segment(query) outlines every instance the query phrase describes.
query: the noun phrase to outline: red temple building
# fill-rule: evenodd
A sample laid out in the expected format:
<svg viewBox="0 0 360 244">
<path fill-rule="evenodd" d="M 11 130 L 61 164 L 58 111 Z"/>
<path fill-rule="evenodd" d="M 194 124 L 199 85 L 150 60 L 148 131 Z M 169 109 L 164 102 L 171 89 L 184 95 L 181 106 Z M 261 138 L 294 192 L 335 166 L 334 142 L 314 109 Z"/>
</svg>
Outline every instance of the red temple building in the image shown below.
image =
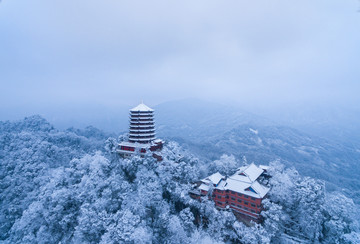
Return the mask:
<svg viewBox="0 0 360 244">
<path fill-rule="evenodd" d="M 267 166 L 261 166 L 259 167 L 254 164 L 249 164 L 251 165 L 240 167 L 236 172 L 236 173 L 228 177 L 223 176 L 219 173 L 216 173 L 198 182 L 194 190 L 190 191 L 190 197 L 201 200 L 201 197 L 206 196 L 214 201 L 217 208 L 222 209 L 231 209 L 237 217 L 243 220 L 249 221 L 251 220 L 257 223 L 261 221 L 262 201 L 266 196 L 270 189 L 260 184 L 258 180 L 260 176 L 264 176 L 266 173 Z"/>
<path fill-rule="evenodd" d="M 163 146 L 163 141 L 155 138 L 154 110 L 142 103 L 130 110 L 130 120 L 128 141 L 126 141 L 119 143 L 117 152 L 123 157 L 127 157 L 136 154 L 144 155 L 149 151 L 153 152 L 153 156 L 159 161 L 163 160 L 159 152 Z"/>
</svg>

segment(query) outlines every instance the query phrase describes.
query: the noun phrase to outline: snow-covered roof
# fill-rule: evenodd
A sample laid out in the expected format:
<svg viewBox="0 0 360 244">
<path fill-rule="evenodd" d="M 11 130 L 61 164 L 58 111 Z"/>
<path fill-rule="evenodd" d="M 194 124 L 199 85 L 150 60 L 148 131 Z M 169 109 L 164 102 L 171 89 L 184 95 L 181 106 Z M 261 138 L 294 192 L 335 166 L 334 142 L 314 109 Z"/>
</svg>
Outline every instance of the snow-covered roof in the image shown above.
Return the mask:
<svg viewBox="0 0 360 244">
<path fill-rule="evenodd" d="M 241 175 L 236 173 L 237 174 L 235 174 L 231 176 L 229 176 L 229 179 L 231 179 L 246 183 L 251 184 L 252 182 L 248 176 Z"/>
<path fill-rule="evenodd" d="M 140 104 L 139 105 L 135 107 L 130 110 L 132 112 L 150 112 L 155 111 L 143 103 L 142 103 Z"/>
<path fill-rule="evenodd" d="M 258 198 L 262 198 L 268 193 L 269 189 L 268 187 L 263 186 L 256 181 L 252 183 L 242 182 L 244 181 L 240 181 L 233 179 L 229 178 L 226 180 L 226 184 L 222 187 L 221 187 L 224 190 L 229 190 L 247 195 L 253 197 Z M 220 187 L 216 187 L 219 188 L 220 188 Z"/>
<path fill-rule="evenodd" d="M 245 168 L 243 167 L 240 168 L 235 175 L 234 175 L 230 177 L 238 178 L 243 181 L 248 182 L 253 182 L 263 173 L 264 169 L 261 168 L 252 163 L 250 165 Z M 247 177 L 248 179 L 247 181 L 244 177 L 244 179 L 241 177 L 239 176 L 243 176 L 243 175 Z"/>
<path fill-rule="evenodd" d="M 263 165 L 259 165 L 260 168 L 266 171 L 269 169 L 269 166 Z"/>
<path fill-rule="evenodd" d="M 229 177 L 225 181 L 225 177 L 218 172 L 209 176 L 202 180 L 201 179 L 202 183 L 199 187 L 200 190 L 208 191 L 211 185 L 212 184 L 216 185 L 215 189 L 225 190 L 229 190 L 250 196 L 251 197 L 259 198 L 263 198 L 268 192 L 271 189 L 260 184 L 257 180 L 259 176 L 263 173 L 264 169 L 259 167 L 254 164 L 249 165 L 240 167 L 235 174 Z"/>
<path fill-rule="evenodd" d="M 150 144 L 146 143 L 136 143 L 124 141 L 124 142 L 119 143 L 119 146 L 124 146 L 138 148 L 146 148 L 150 147 Z"/>
<path fill-rule="evenodd" d="M 198 189 L 206 191 L 209 191 L 210 187 L 209 185 L 203 183 L 203 184 L 200 185 Z"/>
<path fill-rule="evenodd" d="M 252 189 L 257 192 L 257 193 L 262 199 L 269 191 L 271 189 L 262 185 L 257 181 L 255 181 L 251 186 Z"/>
<path fill-rule="evenodd" d="M 154 138 L 143 138 L 129 137 L 129 142 L 132 141 L 140 141 L 144 142 L 149 141 L 149 142 L 153 141 Z"/>
<path fill-rule="evenodd" d="M 145 133 L 147 132 L 143 133 L 138 133 L 140 134 L 132 133 L 130 131 L 129 136 L 137 138 L 136 137 L 152 136 L 155 136 L 156 133 L 155 132 Z"/>
<path fill-rule="evenodd" d="M 209 176 L 202 180 L 204 183 L 208 183 L 212 182 L 210 183 L 217 185 L 221 180 L 222 179 L 226 178 L 218 172 L 216 173 L 215 173 Z"/>
</svg>

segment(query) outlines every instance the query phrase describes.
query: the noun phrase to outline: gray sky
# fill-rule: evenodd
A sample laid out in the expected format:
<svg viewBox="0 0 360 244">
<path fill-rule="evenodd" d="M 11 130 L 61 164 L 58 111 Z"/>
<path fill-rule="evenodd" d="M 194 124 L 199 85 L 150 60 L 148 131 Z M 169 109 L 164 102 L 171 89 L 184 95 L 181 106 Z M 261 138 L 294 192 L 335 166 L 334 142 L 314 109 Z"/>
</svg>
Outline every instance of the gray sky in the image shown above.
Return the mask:
<svg viewBox="0 0 360 244">
<path fill-rule="evenodd" d="M 190 97 L 264 107 L 285 104 L 311 103 L 331 106 L 335 104 L 354 105 L 360 104 L 360 3 L 356 0 L 307 0 L 291 1 L 287 0 L 225 1 L 202 0 L 196 1 L 158 1 L 84 0 L 62 1 L 35 0 L 29 1 L 3 0 L 0 4 L 0 82 L 1 86 L 0 107 L 0 119 L 32 114 L 46 111 L 65 112 L 74 108 L 79 110 L 93 106 L 108 107 L 132 106 L 143 100 L 151 106 L 170 100 Z"/>
</svg>

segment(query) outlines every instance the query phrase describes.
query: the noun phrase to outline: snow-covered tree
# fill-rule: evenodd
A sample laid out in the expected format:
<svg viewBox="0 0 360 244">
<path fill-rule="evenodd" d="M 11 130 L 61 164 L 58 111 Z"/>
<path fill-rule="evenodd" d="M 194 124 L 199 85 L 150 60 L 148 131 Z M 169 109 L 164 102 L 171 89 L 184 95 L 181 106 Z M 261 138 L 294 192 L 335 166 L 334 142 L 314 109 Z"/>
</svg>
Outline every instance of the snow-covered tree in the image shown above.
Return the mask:
<svg viewBox="0 0 360 244">
<path fill-rule="evenodd" d="M 224 155 L 210 164 L 197 158 L 174 142 L 168 142 L 162 151 L 163 161 L 158 163 L 150 153 L 142 157 L 136 155 L 126 159 L 120 158 L 116 152 L 117 140 L 92 127 L 83 130 L 71 129 L 60 132 L 39 116 L 34 116 L 18 122 L 0 122 L 0 158 L 1 162 L 0 179 L 0 241 L 6 243 L 257 243 L 277 243 L 286 242 L 290 238 L 316 243 L 358 243 L 360 239 L 357 207 L 352 200 L 337 192 L 327 192 L 323 182 L 309 177 L 303 177 L 293 168 L 286 168 L 278 161 L 272 162 L 268 171 L 271 177 L 263 181 L 272 188 L 264 202 L 263 223 L 248 226 L 238 221 L 231 211 L 219 211 L 211 200 L 204 198 L 200 202 L 191 198 L 188 193 L 192 187 L 192 183 L 202 177 L 205 171 L 219 171 L 223 174 L 231 174 L 242 164 L 233 156 Z"/>
</svg>

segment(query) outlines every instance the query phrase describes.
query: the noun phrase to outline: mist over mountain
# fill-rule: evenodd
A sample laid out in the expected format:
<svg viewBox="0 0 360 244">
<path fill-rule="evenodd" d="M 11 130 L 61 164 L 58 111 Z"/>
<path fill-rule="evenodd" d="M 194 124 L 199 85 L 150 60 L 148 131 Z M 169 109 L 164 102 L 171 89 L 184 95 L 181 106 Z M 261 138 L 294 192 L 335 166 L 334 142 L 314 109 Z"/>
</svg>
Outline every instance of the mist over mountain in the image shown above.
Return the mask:
<svg viewBox="0 0 360 244">
<path fill-rule="evenodd" d="M 213 102 L 208 102 L 197 99 L 183 99 L 185 100 L 172 101 L 155 106 L 156 112 L 156 118 L 158 130 L 158 135 L 170 138 L 175 138 L 177 137 L 188 140 L 192 142 L 204 142 L 204 138 L 207 140 L 221 136 L 226 132 L 240 125 L 245 124 L 261 125 L 274 123 L 263 117 L 253 114 L 234 106 L 223 105 Z"/>
<path fill-rule="evenodd" d="M 325 134 L 326 129 L 320 134 L 312 134 L 309 128 L 306 132 L 283 125 L 285 120 L 275 121 L 241 110 L 237 107 L 217 104 L 194 99 L 176 101 L 162 104 L 156 107 L 157 111 L 156 117 L 158 126 L 157 134 L 161 137 L 174 139 L 189 150 L 206 159 L 213 160 L 224 154 L 231 154 L 239 158 L 245 157 L 250 162 L 266 163 L 278 159 L 289 167 L 294 167 L 303 174 L 316 178 L 325 180 L 330 190 L 341 190 L 360 203 L 360 182 L 357 176 L 360 171 L 360 149 L 357 144 L 338 137 L 334 134 Z M 347 127 L 339 125 L 333 127 L 333 131 L 350 130 L 352 125 L 356 128 L 355 124 L 351 124 Z M 360 142 L 354 131 L 352 138 L 355 142 Z M 314 123 L 313 130 L 320 125 Z M 297 125 L 301 128 L 300 121 Z"/>
</svg>

